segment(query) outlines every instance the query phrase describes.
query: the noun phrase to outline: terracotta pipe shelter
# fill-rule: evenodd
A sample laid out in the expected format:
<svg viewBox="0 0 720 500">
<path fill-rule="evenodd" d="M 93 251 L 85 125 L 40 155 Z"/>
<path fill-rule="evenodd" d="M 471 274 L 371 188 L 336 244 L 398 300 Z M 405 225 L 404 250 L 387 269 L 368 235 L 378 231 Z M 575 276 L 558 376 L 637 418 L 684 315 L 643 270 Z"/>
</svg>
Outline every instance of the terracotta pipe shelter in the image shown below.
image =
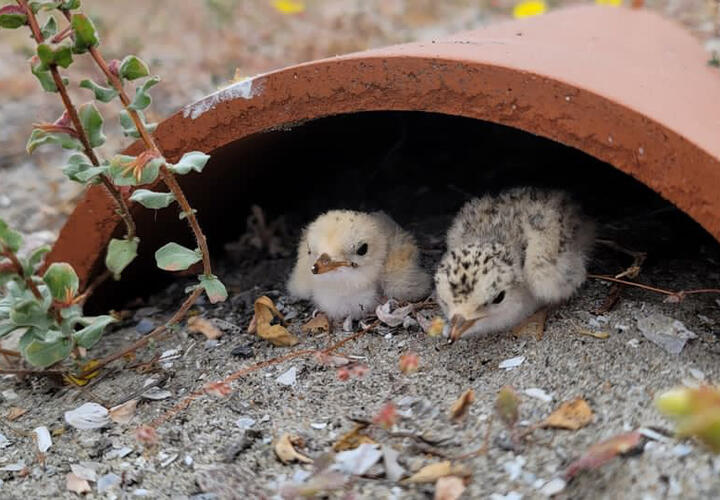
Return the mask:
<svg viewBox="0 0 720 500">
<path fill-rule="evenodd" d="M 442 39 L 401 45 L 315 61 L 263 74 L 233 85 L 188 106 L 161 123 L 154 137 L 170 162 L 190 150 L 212 152 L 252 135 L 326 116 L 380 110 L 423 111 L 468 117 L 513 127 L 571 146 L 610 164 L 643 183 L 680 208 L 720 241 L 720 71 L 707 65 L 708 55 L 697 41 L 680 26 L 651 12 L 603 7 L 576 7 L 530 19 L 508 22 Z M 71 262 L 84 282 L 101 268 L 107 242 L 121 226 L 111 200 L 100 187 L 92 187 L 70 217 L 49 259 Z M 190 194 L 210 191 L 207 170 L 244 169 L 241 157 L 234 161 L 212 160 L 203 174 L 186 176 L 182 179 Z M 142 238 L 143 223 L 156 218 L 155 212 L 135 207 Z M 222 216 L 205 211 L 200 219 Z M 141 259 L 151 257 L 154 247 L 141 254 Z M 131 153 L 139 151 L 139 143 L 128 149 Z"/>
</svg>

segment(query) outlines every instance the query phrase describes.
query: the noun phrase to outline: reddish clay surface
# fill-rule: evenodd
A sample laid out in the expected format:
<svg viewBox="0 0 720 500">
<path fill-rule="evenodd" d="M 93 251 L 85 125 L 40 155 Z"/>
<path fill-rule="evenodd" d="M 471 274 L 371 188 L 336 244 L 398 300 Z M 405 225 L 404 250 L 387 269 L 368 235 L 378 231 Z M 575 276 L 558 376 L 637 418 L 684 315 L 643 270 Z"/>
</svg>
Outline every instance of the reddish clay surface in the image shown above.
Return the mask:
<svg viewBox="0 0 720 500">
<path fill-rule="evenodd" d="M 338 114 L 379 110 L 427 111 L 475 118 L 518 128 L 572 146 L 608 163 L 638 179 L 683 210 L 720 241 L 720 73 L 707 65 L 707 55 L 698 42 L 679 26 L 650 12 L 598 7 L 578 7 L 527 20 L 510 22 L 436 41 L 402 45 L 303 64 L 262 75 L 233 86 L 185 108 L 160 124 L 155 135 L 170 162 L 190 150 L 211 151 L 255 133 L 305 120 Z M 98 187 L 91 189 L 64 226 L 50 259 L 72 262 L 84 281 L 101 266 L 105 245 L 119 225 L 111 200 Z M 211 169 L 240 168 L 241 162 L 212 163 Z M 205 176 L 189 176 L 184 181 L 200 188 Z M 153 218 L 153 211 L 137 210 L 137 218 Z"/>
</svg>

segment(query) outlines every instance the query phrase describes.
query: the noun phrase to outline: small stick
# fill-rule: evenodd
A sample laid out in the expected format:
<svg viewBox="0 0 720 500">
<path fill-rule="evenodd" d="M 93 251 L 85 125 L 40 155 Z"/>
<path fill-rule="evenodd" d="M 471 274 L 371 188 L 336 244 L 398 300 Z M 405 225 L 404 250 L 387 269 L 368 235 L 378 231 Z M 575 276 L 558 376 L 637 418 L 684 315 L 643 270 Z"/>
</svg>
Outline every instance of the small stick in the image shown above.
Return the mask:
<svg viewBox="0 0 720 500">
<path fill-rule="evenodd" d="M 704 293 L 720 293 L 720 289 L 715 289 L 711 288 L 690 290 L 686 291 L 674 291 L 658 288 L 652 286 L 634 282 L 616 278 L 604 275 L 588 274 L 589 278 L 597 279 L 640 288 L 669 296 L 673 296 L 682 298 L 684 295 Z"/>
</svg>

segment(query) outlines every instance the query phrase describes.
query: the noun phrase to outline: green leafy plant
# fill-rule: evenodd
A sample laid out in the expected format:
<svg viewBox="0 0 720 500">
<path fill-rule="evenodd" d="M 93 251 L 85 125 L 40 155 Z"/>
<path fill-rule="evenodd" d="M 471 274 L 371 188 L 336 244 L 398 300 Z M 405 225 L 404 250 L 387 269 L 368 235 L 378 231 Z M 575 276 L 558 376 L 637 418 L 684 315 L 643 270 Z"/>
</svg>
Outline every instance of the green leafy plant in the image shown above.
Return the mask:
<svg viewBox="0 0 720 500">
<path fill-rule="evenodd" d="M 100 37 L 92 20 L 79 10 L 80 0 L 19 0 L 15 3 L 0 7 L 0 28 L 11 29 L 29 27 L 36 45 L 35 53 L 30 62 L 30 70 L 45 91 L 59 94 L 66 111 L 53 122 L 35 124 L 27 145 L 28 153 L 49 144 L 73 151 L 62 170 L 70 180 L 86 185 L 100 184 L 113 199 L 125 229 L 124 237 L 110 240 L 105 258 L 106 270 L 83 290 L 77 275 L 70 264 L 56 262 L 46 267 L 42 260 L 49 248 L 38 248 L 26 254 L 21 252 L 22 237 L 0 219 L 0 338 L 18 330 L 23 332 L 19 343 L 20 355 L 34 367 L 46 368 L 64 360 L 74 353 L 76 361 L 83 357 L 83 351 L 99 341 L 105 328 L 116 320 L 111 316 L 83 316 L 82 307 L 90 294 L 104 281 L 112 277 L 117 280 L 136 257 L 141 244 L 128 205 L 128 200 L 155 211 L 177 204 L 180 219 L 186 219 L 195 238 L 197 249 L 189 249 L 170 241 L 156 252 L 157 266 L 168 271 L 186 270 L 200 261 L 203 268 L 196 285 L 187 288 L 188 295 L 176 313 L 168 322 L 124 350 L 92 364 L 92 372 L 144 344 L 182 319 L 201 293 L 205 292 L 212 303 L 226 300 L 226 288 L 213 273 L 206 240 L 193 209 L 184 194 L 175 176 L 202 171 L 210 156 L 198 151 L 187 152 L 174 164 L 165 159 L 151 135 L 157 124 L 147 122 L 143 112 L 152 102 L 150 90 L 161 81 L 159 77 L 150 75 L 149 66 L 135 54 L 107 62 L 99 51 Z M 126 136 L 140 139 L 146 149 L 136 156 L 117 154 L 106 160 L 97 151 L 107 140 L 103 129 L 106 120 L 92 100 L 75 107 L 68 93 L 69 79 L 60 74 L 60 69 L 70 69 L 76 56 L 88 54 L 103 74 L 106 82 L 81 79 L 79 87 L 90 91 L 93 100 L 105 103 L 118 102 L 121 106 L 117 117 Z M 126 87 L 137 81 L 133 98 L 129 98 Z M 164 184 L 166 190 L 154 191 L 157 184 Z M 58 18 L 66 24 L 60 29 Z M 10 373 L 28 370 L 3 370 Z M 46 18 L 40 26 L 39 15 Z"/>
</svg>

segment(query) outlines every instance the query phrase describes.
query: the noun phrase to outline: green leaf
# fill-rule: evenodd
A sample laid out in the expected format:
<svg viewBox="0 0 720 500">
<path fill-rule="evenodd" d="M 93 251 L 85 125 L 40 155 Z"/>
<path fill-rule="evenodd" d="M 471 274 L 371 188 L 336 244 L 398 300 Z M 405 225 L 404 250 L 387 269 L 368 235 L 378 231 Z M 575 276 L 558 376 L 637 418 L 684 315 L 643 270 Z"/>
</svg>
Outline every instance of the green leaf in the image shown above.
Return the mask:
<svg viewBox="0 0 720 500">
<path fill-rule="evenodd" d="M 165 208 L 171 204 L 175 200 L 175 196 L 171 193 L 161 193 L 143 189 L 138 189 L 133 192 L 130 198 L 130 200 L 137 202 L 149 209 L 158 209 Z"/>
<path fill-rule="evenodd" d="M 42 10 L 51 10 L 56 8 L 60 5 L 61 1 L 47 0 L 29 0 L 28 4 L 33 12 L 36 13 Z"/>
<path fill-rule="evenodd" d="M 149 89 L 157 84 L 161 79 L 157 76 L 153 76 L 145 81 L 143 85 L 137 89 L 133 100 L 129 106 L 129 108 L 136 110 L 144 110 L 151 104 L 152 100 L 148 93 Z"/>
<path fill-rule="evenodd" d="M 135 124 L 129 114 L 126 110 L 122 110 L 119 115 L 122 129 L 125 136 L 136 138 L 141 138 L 140 134 L 137 130 Z M 140 118 L 141 122 L 149 133 L 153 133 L 157 127 L 157 123 L 147 123 L 143 111 L 137 111 Z"/>
<path fill-rule="evenodd" d="M 52 297 L 56 300 L 63 303 L 68 303 L 77 293 L 79 286 L 79 279 L 75 271 L 71 265 L 67 263 L 52 263 L 43 276 L 43 280 L 49 287 Z"/>
<path fill-rule="evenodd" d="M 113 274 L 116 280 L 119 279 L 122 272 L 136 257 L 140 239 L 136 237 L 131 240 L 112 239 L 108 246 L 105 262 L 106 266 Z"/>
<path fill-rule="evenodd" d="M 31 134 L 26 147 L 28 153 L 31 153 L 38 147 L 45 144 L 59 144 L 63 149 L 78 150 L 82 150 L 84 145 L 76 138 L 68 134 L 61 132 L 47 132 L 40 129 L 34 129 Z"/>
<path fill-rule="evenodd" d="M 0 219 L 0 251 L 4 247 L 8 249 L 14 253 L 18 251 L 22 244 L 22 238 L 21 234 L 11 229 L 3 219 Z"/>
<path fill-rule="evenodd" d="M 60 5 L 60 9 L 65 11 L 74 10 L 79 8 L 81 4 L 80 0 L 63 0 Z"/>
<path fill-rule="evenodd" d="M 1 338 L 7 335 L 17 329 L 22 327 L 18 326 L 9 321 L 0 321 L 0 338 Z"/>
<path fill-rule="evenodd" d="M 124 58 L 120 64 L 119 69 L 119 76 L 124 79 L 131 80 L 148 76 L 149 72 L 149 69 L 147 64 L 139 58 L 133 55 L 129 55 Z"/>
<path fill-rule="evenodd" d="M 27 22 L 27 17 L 26 12 L 21 6 L 8 4 L 0 8 L 0 28 L 15 29 L 26 24 Z"/>
<path fill-rule="evenodd" d="M 139 179 L 135 176 L 135 169 L 132 165 L 137 161 L 137 157 L 122 155 L 116 155 L 111 161 L 109 166 L 108 173 L 111 177 L 116 185 L 121 186 L 131 186 L 148 184 L 154 182 L 158 177 L 160 168 L 165 161 L 163 157 L 150 159 L 143 167 Z"/>
<path fill-rule="evenodd" d="M 155 256 L 157 266 L 161 269 L 169 271 L 176 271 L 188 269 L 192 265 L 202 259 L 202 255 L 199 250 L 191 250 L 171 241 L 156 251 Z"/>
<path fill-rule="evenodd" d="M 211 303 L 215 304 L 216 303 L 225 301 L 228 296 L 226 289 L 222 282 L 214 275 L 199 275 L 200 287 L 204 288 L 207 295 Z"/>
<path fill-rule="evenodd" d="M 84 184 L 91 182 L 96 182 L 100 180 L 97 177 L 107 172 L 109 166 L 105 165 L 95 167 L 85 155 L 81 153 L 75 153 L 68 158 L 68 163 L 63 169 L 63 173 L 69 178 L 74 181 Z"/>
<path fill-rule="evenodd" d="M 80 120 L 88 136 L 88 139 L 92 147 L 98 147 L 105 143 L 106 137 L 102 130 L 103 124 L 103 118 L 94 103 L 91 102 L 81 105 L 78 112 Z"/>
<path fill-rule="evenodd" d="M 29 342 L 24 351 L 25 357 L 29 363 L 37 367 L 44 368 L 63 360 L 68 357 L 72 349 L 72 343 L 58 331 L 51 330 L 45 335 L 46 341 L 35 339 Z"/>
<path fill-rule="evenodd" d="M 99 46 L 99 37 L 94 23 L 85 14 L 79 13 L 72 16 L 71 25 L 74 32 L 75 43 L 72 49 L 74 53 L 79 54 L 85 53 L 89 48 Z"/>
<path fill-rule="evenodd" d="M 169 169 L 174 173 L 182 175 L 186 174 L 193 170 L 199 172 L 201 172 L 210 158 L 210 156 L 204 153 L 197 151 L 185 153 L 178 163 L 173 165 L 169 165 Z"/>
<path fill-rule="evenodd" d="M 44 331 L 51 327 L 54 322 L 48 315 L 47 310 L 44 305 L 34 299 L 28 299 L 20 303 L 16 304 L 10 314 L 10 320 L 16 325 L 24 327 L 34 327 Z"/>
<path fill-rule="evenodd" d="M 33 64 L 31 61 L 31 71 L 33 75 L 37 78 L 41 85 L 43 89 L 47 92 L 57 92 L 58 90 L 54 80 L 48 68 L 38 59 Z"/>
<path fill-rule="evenodd" d="M 45 256 L 51 249 L 49 245 L 44 245 L 33 250 L 27 259 L 24 267 L 25 269 L 26 275 L 30 276 L 35 273 L 35 272 L 43 261 Z"/>
<path fill-rule="evenodd" d="M 90 90 L 94 92 L 95 98 L 97 100 L 106 103 L 111 101 L 118 96 L 118 92 L 113 88 L 109 88 L 101 86 L 91 80 L 85 79 L 87 80 L 82 80 L 79 86 Z"/>
<path fill-rule="evenodd" d="M 53 36 L 57 33 L 58 27 L 55 17 L 51 15 L 41 29 L 41 32 L 44 38 L 49 38 Z"/>
<path fill-rule="evenodd" d="M 64 68 L 69 67 L 73 60 L 72 57 L 72 49 L 70 45 L 66 43 L 59 45 L 54 49 L 48 43 L 42 43 L 37 46 L 37 55 L 42 63 L 47 67 L 55 64 Z"/>
<path fill-rule="evenodd" d="M 86 326 L 73 334 L 76 343 L 81 346 L 86 348 L 90 348 L 99 340 L 102 335 L 104 330 L 109 324 L 118 321 L 110 315 L 105 315 L 103 316 L 81 318 L 80 322 Z"/>
</svg>

